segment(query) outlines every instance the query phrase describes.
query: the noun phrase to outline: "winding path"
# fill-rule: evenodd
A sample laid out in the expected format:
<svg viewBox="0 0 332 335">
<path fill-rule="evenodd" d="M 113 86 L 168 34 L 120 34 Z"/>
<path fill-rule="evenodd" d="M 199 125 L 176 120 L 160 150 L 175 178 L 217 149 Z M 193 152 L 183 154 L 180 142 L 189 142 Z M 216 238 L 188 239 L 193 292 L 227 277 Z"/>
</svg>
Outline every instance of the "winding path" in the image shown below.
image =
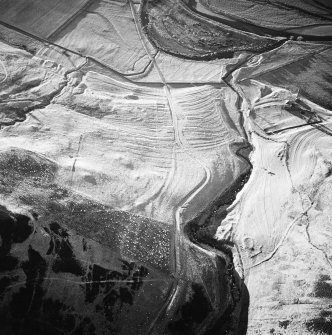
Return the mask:
<svg viewBox="0 0 332 335">
<path fill-rule="evenodd" d="M 201 181 L 186 197 L 178 206 L 175 212 L 175 221 L 176 227 L 175 232 L 174 255 L 174 272 L 175 272 L 173 284 L 164 305 L 158 313 L 151 324 L 148 334 L 153 334 L 156 324 L 160 320 L 164 313 L 168 314 L 174 303 L 181 294 L 179 282 L 184 275 L 185 263 L 185 259 L 182 259 L 182 250 L 185 243 L 190 245 L 198 249 L 202 252 L 210 255 L 215 250 L 207 250 L 198 245 L 191 242 L 187 235 L 184 234 L 184 230 L 183 213 L 191 202 L 209 183 L 211 179 L 211 170 L 205 165 L 203 161 L 198 158 L 191 152 L 189 147 L 185 143 L 182 132 L 180 130 L 178 124 L 178 118 L 170 87 L 167 83 L 164 76 L 155 59 L 148 49 L 144 40 L 143 35 L 132 0 L 129 1 L 136 28 L 144 48 L 151 61 L 157 70 L 164 87 L 165 95 L 167 99 L 171 115 L 171 118 L 174 130 L 175 144 L 181 149 L 204 170 L 204 177 Z"/>
</svg>

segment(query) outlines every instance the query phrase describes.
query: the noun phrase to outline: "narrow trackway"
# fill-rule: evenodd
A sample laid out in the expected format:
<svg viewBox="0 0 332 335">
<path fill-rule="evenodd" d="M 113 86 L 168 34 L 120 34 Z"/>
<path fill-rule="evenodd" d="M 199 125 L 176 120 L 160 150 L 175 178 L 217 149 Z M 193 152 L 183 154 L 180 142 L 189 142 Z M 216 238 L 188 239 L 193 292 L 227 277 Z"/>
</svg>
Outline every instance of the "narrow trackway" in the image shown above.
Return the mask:
<svg viewBox="0 0 332 335">
<path fill-rule="evenodd" d="M 176 226 L 175 229 L 174 254 L 174 280 L 167 300 L 153 321 L 149 330 L 148 334 L 155 334 L 155 328 L 158 321 L 171 310 L 173 304 L 181 295 L 181 291 L 180 280 L 185 279 L 186 260 L 183 258 L 184 244 L 189 245 L 210 256 L 219 252 L 207 245 L 201 245 L 197 243 L 193 243 L 184 232 L 183 214 L 188 206 L 206 187 L 210 183 L 211 177 L 211 172 L 208 166 L 201 160 L 192 153 L 190 148 L 185 142 L 182 132 L 179 128 L 176 108 L 172 95 L 171 89 L 157 63 L 154 56 L 148 49 L 143 37 L 143 33 L 140 27 L 134 5 L 132 0 L 129 1 L 130 6 L 138 34 L 142 44 L 151 62 L 155 67 L 158 72 L 164 87 L 165 96 L 169 106 L 174 132 L 174 144 L 173 151 L 180 149 L 204 171 L 204 176 L 192 191 L 184 197 L 177 207 L 174 214 Z M 97 60 L 92 57 L 83 55 L 75 51 L 66 48 L 34 35 L 25 32 L 15 27 L 9 25 L 1 21 L 0 24 L 39 41 L 46 44 L 53 45 L 66 51 L 72 53 L 85 59 L 86 63 L 89 60 L 99 64 L 104 67 L 108 68 L 121 76 L 125 75 L 119 72 L 105 64 Z"/>
<path fill-rule="evenodd" d="M 163 307 L 159 312 L 151 324 L 148 335 L 152 335 L 156 334 L 155 329 L 162 317 L 168 316 L 174 304 L 176 304 L 176 300 L 180 300 L 181 296 L 180 280 L 185 278 L 186 264 L 186 260 L 181 257 L 185 250 L 184 245 L 186 244 L 199 250 L 200 252 L 208 254 L 210 257 L 214 255 L 220 255 L 220 251 L 209 245 L 198 242 L 193 243 L 184 231 L 183 213 L 191 202 L 209 183 L 211 179 L 211 171 L 204 163 L 191 152 L 190 148 L 185 142 L 183 135 L 178 126 L 178 120 L 176 110 L 176 104 L 174 104 L 171 90 L 163 75 L 155 59 L 153 59 L 146 45 L 142 36 L 143 32 L 141 30 L 133 4 L 131 0 L 129 0 L 136 26 L 138 32 L 142 43 L 146 51 L 158 72 L 164 87 L 165 92 L 170 109 L 172 121 L 175 133 L 175 143 L 181 149 L 195 162 L 204 170 L 204 177 L 201 181 L 182 201 L 178 206 L 175 212 L 175 218 L 176 226 L 174 251 L 175 255 L 175 279 L 167 299 Z M 224 78 L 221 78 L 223 82 L 233 90 L 239 97 L 241 101 L 245 100 L 236 88 Z M 242 130 L 242 135 L 249 144 L 247 132 L 244 126 L 245 120 L 241 113 L 240 122 Z M 235 154 L 246 161 L 252 170 L 252 165 L 249 159 L 241 154 L 239 148 Z M 241 266 L 241 273 L 243 273 L 242 256 L 235 245 Z M 245 59 L 235 70 L 240 67 L 250 59 L 256 55 L 254 54 Z M 210 298 L 203 281 L 203 285 L 209 298 Z M 241 293 L 243 288 L 239 287 Z"/>
<path fill-rule="evenodd" d="M 60 49 L 71 54 L 78 56 L 82 58 L 87 59 L 98 65 L 115 73 L 126 80 L 131 82 L 130 78 L 126 78 L 128 77 L 137 75 L 144 74 L 146 70 L 150 65 L 150 61 L 147 66 L 141 71 L 134 73 L 125 73 L 121 72 L 102 61 L 92 56 L 85 55 L 77 51 L 73 50 L 51 41 L 45 38 L 29 33 L 17 27 L 0 20 L 0 24 L 8 29 L 15 31 L 18 33 L 40 42 L 43 44 L 55 46 L 55 47 Z"/>
<path fill-rule="evenodd" d="M 204 177 L 201 181 L 183 200 L 178 206 L 175 212 L 175 221 L 176 227 L 175 231 L 174 260 L 174 265 L 175 279 L 169 295 L 163 307 L 156 316 L 151 324 L 148 334 L 154 334 L 154 330 L 157 323 L 163 316 L 164 313 L 168 314 L 179 294 L 181 294 L 179 282 L 184 273 L 183 274 L 185 260 L 180 257 L 185 243 L 189 244 L 202 252 L 210 255 L 211 251 L 214 253 L 214 250 L 206 250 L 200 246 L 191 242 L 189 238 L 184 233 L 183 213 L 192 200 L 208 185 L 211 179 L 211 171 L 200 159 L 190 152 L 190 148 L 186 145 L 178 125 L 178 119 L 175 105 L 170 88 L 166 81 L 164 76 L 155 59 L 151 54 L 147 47 L 143 37 L 143 33 L 140 27 L 139 21 L 134 6 L 133 1 L 129 0 L 132 13 L 141 42 L 146 52 L 156 69 L 164 86 L 164 90 L 168 103 L 174 131 L 174 137 L 175 145 L 182 150 L 195 162 L 204 170 Z M 175 146 L 172 150 L 176 150 Z"/>
<path fill-rule="evenodd" d="M 237 85 L 236 80 L 233 75 L 236 71 L 246 63 L 248 63 L 254 57 L 260 56 L 257 54 L 249 57 L 238 67 L 237 67 L 223 78 L 223 79 L 239 96 L 242 100 L 246 102 L 247 106 L 248 115 L 242 117 L 246 118 L 251 127 L 251 132 L 256 135 L 271 141 L 277 142 L 279 141 L 270 137 L 284 131 L 298 128 L 311 127 L 315 128 L 330 136 L 332 135 L 332 131 L 324 125 L 330 124 L 332 121 L 325 121 L 321 120 L 307 123 L 295 126 L 286 127 L 273 132 L 266 132 L 262 129 L 259 126 L 249 115 L 250 111 L 255 107 L 251 105 L 251 102 L 247 98 L 240 85 Z M 273 258 L 288 236 L 290 231 L 299 220 L 307 216 L 307 214 L 314 204 L 311 200 L 309 205 L 305 208 L 302 205 L 302 212 L 291 221 L 285 229 L 279 241 L 271 252 L 258 262 L 246 268 L 241 267 L 244 273 L 249 271 L 252 269 L 257 267 Z M 291 182 L 293 185 L 291 173 L 287 167 L 288 174 Z M 306 231 L 309 243 L 311 244 L 309 235 L 306 227 Z M 331 263 L 326 256 L 324 256 L 330 267 Z M 289 142 L 285 141 L 288 151 Z M 301 198 L 302 196 L 298 189 L 296 190 Z M 240 259 L 242 257 L 239 249 L 238 250 Z M 286 167 L 288 165 L 287 158 L 286 160 Z M 321 251 L 319 248 L 315 248 Z M 311 53 L 315 54 L 316 52 Z"/>
</svg>

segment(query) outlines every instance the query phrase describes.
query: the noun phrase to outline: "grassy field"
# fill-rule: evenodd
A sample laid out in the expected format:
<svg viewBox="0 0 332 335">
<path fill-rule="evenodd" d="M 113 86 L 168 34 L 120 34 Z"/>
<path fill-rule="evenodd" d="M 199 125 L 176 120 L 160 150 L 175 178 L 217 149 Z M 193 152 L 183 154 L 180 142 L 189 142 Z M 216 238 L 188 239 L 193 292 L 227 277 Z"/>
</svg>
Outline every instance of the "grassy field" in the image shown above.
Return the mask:
<svg viewBox="0 0 332 335">
<path fill-rule="evenodd" d="M 255 1 L 249 1 L 239 0 L 231 2 L 230 1 L 210 0 L 201 0 L 202 5 L 213 12 L 236 18 L 240 20 L 244 20 L 255 25 L 272 29 L 283 30 L 290 28 L 305 26 L 309 26 L 321 24 L 327 24 L 331 19 L 331 15 L 326 8 L 315 1 L 301 1 L 297 0 L 290 3 L 289 1 L 282 0 L 270 2 L 271 1 L 262 1 L 258 3 Z"/>
<path fill-rule="evenodd" d="M 150 60 L 142 43 L 143 41 L 153 55 L 155 52 L 144 36 L 142 41 L 134 21 L 133 13 L 129 4 L 123 1 L 119 2 L 112 2 L 94 1 L 86 10 L 79 15 L 68 25 L 59 31 L 51 37 L 52 41 L 66 48 L 69 48 L 84 55 L 92 57 L 101 62 L 121 72 L 128 74 L 139 73 L 143 71 L 149 63 Z"/>
<path fill-rule="evenodd" d="M 75 0 L 71 1 L 61 0 L 56 1 L 48 0 L 19 0 L 15 1 L 7 0 L 2 0 L 0 3 L 0 20 L 26 31 L 37 36 L 46 38 L 50 35 L 74 15 L 88 0 Z"/>
</svg>

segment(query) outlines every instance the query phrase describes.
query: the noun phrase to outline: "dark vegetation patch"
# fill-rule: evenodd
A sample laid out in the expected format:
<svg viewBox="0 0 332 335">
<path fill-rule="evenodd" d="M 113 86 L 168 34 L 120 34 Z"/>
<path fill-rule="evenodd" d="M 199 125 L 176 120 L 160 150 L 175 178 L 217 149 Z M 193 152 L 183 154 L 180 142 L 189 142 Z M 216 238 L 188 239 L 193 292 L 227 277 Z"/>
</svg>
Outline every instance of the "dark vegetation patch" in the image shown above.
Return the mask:
<svg viewBox="0 0 332 335">
<path fill-rule="evenodd" d="M 62 227 L 56 222 L 51 222 L 49 225 L 50 230 L 56 235 L 64 239 L 68 238 L 69 237 L 68 230 Z"/>
<path fill-rule="evenodd" d="M 29 217 L 19 214 L 15 214 L 9 211 L 4 207 L 0 205 L 0 235 L 1 239 L 0 250 L 0 301 L 4 301 L 3 300 L 7 291 L 13 284 L 19 280 L 19 276 L 15 275 L 21 261 L 18 258 L 11 255 L 11 251 L 13 244 L 24 243 L 33 232 L 33 226 Z"/>
<path fill-rule="evenodd" d="M 50 298 L 46 298 L 43 302 L 43 310 L 44 318 L 50 322 L 50 324 L 56 325 L 60 325 L 65 333 L 69 332 L 73 330 L 76 324 L 75 316 L 73 312 L 74 310 L 58 300 L 54 300 Z"/>
<path fill-rule="evenodd" d="M 326 298 L 331 299 L 332 297 L 332 285 L 324 281 L 318 281 L 320 282 L 315 283 L 314 290 L 314 296 L 317 297 L 322 298 Z"/>
<path fill-rule="evenodd" d="M 203 323 L 212 311 L 212 307 L 206 295 L 204 288 L 199 284 L 193 282 L 191 288 L 192 294 L 189 300 L 183 304 L 177 313 L 177 319 L 169 323 L 168 327 L 172 335 L 195 335 L 199 326 L 203 324 Z M 245 335 L 247 331 L 249 300 L 249 295 L 245 286 L 242 291 L 241 302 L 242 309 L 239 309 L 240 315 L 237 315 L 235 311 L 235 305 L 239 302 L 240 296 L 237 301 L 233 296 L 230 300 L 226 309 L 202 334 L 207 335 L 217 335 L 215 334 L 232 335 L 236 329 L 238 335 Z M 223 288 L 227 287 L 232 280 L 231 278 L 223 278 L 222 283 Z"/>
<path fill-rule="evenodd" d="M 98 301 L 96 305 L 96 311 L 101 311 L 109 322 L 112 323 L 121 312 L 125 304 L 129 305 L 133 304 L 134 297 L 138 291 L 142 288 L 144 278 L 148 275 L 148 270 L 143 266 L 139 266 L 132 262 L 122 261 L 122 271 L 109 270 L 95 264 L 89 268 L 89 270 L 84 281 L 86 281 L 85 288 L 85 297 L 86 301 L 92 303 Z M 97 298 L 101 296 L 102 300 Z"/>
<path fill-rule="evenodd" d="M 327 281 L 331 280 L 331 279 L 330 275 L 325 274 L 321 274 L 319 278 L 319 279 L 323 281 Z"/>
<path fill-rule="evenodd" d="M 306 322 L 305 324 L 307 329 L 312 332 L 315 333 L 324 334 L 328 335 L 332 334 L 332 322 L 331 318 L 329 318 L 319 317 Z"/>
<path fill-rule="evenodd" d="M 249 293 L 247 288 L 241 280 L 236 272 L 233 268 L 233 263 L 229 262 L 226 272 L 221 281 L 221 286 L 224 290 L 228 286 L 229 288 L 227 308 L 207 330 L 203 335 L 212 335 L 221 334 L 230 335 L 234 334 L 241 335 L 247 335 L 249 302 Z"/>
<path fill-rule="evenodd" d="M 69 240 L 69 235 L 66 229 L 62 228 L 57 222 L 50 222 L 49 229 L 46 227 L 43 228 L 51 235 L 50 245 L 46 253 L 48 255 L 53 255 L 54 259 L 52 269 L 56 273 L 70 273 L 75 275 L 80 276 L 84 274 L 83 268 L 81 264 L 76 258 L 71 244 Z"/>
<path fill-rule="evenodd" d="M 84 252 L 86 252 L 88 250 L 87 243 L 86 239 L 84 238 L 82 238 L 82 247 Z"/>
<path fill-rule="evenodd" d="M 193 283 L 191 285 L 191 290 L 192 294 L 190 300 L 183 304 L 178 312 L 179 318 L 177 321 L 174 321 L 169 324 L 169 329 L 173 335 L 195 335 L 195 328 L 198 324 L 202 323 L 211 311 L 212 306 L 211 306 L 209 301 L 205 294 L 203 286 L 201 284 Z"/>
<path fill-rule="evenodd" d="M 47 264 L 46 262 L 37 251 L 33 250 L 31 246 L 29 246 L 28 253 L 28 261 L 22 262 L 22 268 L 26 276 L 25 287 L 21 287 L 19 291 L 13 294 L 13 297 L 10 305 L 12 312 L 13 317 L 20 319 L 26 317 L 27 313 L 32 315 L 38 312 L 42 302 L 44 294 L 44 290 L 42 287 L 47 268 Z"/>
<path fill-rule="evenodd" d="M 323 317 L 328 318 L 332 318 L 332 311 L 331 311 L 324 310 L 320 312 L 320 316 Z"/>
<path fill-rule="evenodd" d="M 73 233 L 60 223 L 56 221 L 46 222 L 44 216 L 35 214 L 34 218 L 38 219 L 37 225 L 48 233 L 43 235 L 38 227 L 34 238 L 21 247 L 23 259 L 14 257 L 14 265 L 7 260 L 13 243 L 25 243 L 33 232 L 33 226 L 29 217 L 11 212 L 4 207 L 0 207 L 0 234 L 1 238 L 0 253 L 1 268 L 0 272 L 0 333 L 6 335 L 16 334 L 25 335 L 32 334 L 37 335 L 88 334 L 93 335 L 105 331 L 111 331 L 114 323 L 116 327 L 123 326 L 122 319 L 123 315 L 134 302 L 135 297 L 143 288 L 144 280 L 149 274 L 148 269 L 142 265 L 118 259 L 114 261 L 114 269 L 104 267 L 88 262 L 83 264 L 77 258 L 77 252 L 87 251 L 94 252 L 95 244 L 91 244 L 85 239 L 76 235 L 74 240 L 78 243 L 73 247 Z M 75 301 L 70 301 L 67 296 L 61 293 L 72 289 L 76 292 Z M 45 245 L 44 239 L 49 242 L 49 246 Z M 92 314 L 87 317 L 87 310 Z M 76 300 L 81 301 L 78 305 Z"/>
<path fill-rule="evenodd" d="M 26 241 L 33 231 L 33 226 L 30 220 L 30 218 L 24 215 L 11 213 L 2 206 L 0 206 L 0 235 L 1 239 L 0 252 L 0 272 L 10 271 L 16 268 L 20 260 L 10 254 L 11 249 L 13 244 L 18 243 L 22 243 Z"/>
<path fill-rule="evenodd" d="M 134 100 L 139 100 L 139 97 L 136 95 L 128 95 L 124 97 L 127 99 Z"/>
<path fill-rule="evenodd" d="M 0 152 L 0 194 L 10 194 L 29 207 L 34 207 L 38 212 L 42 213 L 51 226 L 59 222 L 73 229 L 83 236 L 94 239 L 118 252 L 121 243 L 123 254 L 130 258 L 143 262 L 168 273 L 169 267 L 171 232 L 169 227 L 158 221 L 117 210 L 85 198 L 70 191 L 52 182 L 57 170 L 57 164 L 31 151 L 14 148 Z M 53 227 L 51 248 L 57 248 L 58 258 L 54 266 L 57 271 L 65 271 L 63 260 L 65 258 L 68 265 L 66 271 L 80 273 L 80 268 L 73 259 L 68 242 L 58 240 L 63 237 Z M 6 262 L 1 263 L 15 266 L 15 261 L 8 256 Z M 26 192 L 27 186 L 32 192 Z M 23 191 L 19 192 L 21 187 Z M 70 259 L 72 263 L 69 265 Z"/>
<path fill-rule="evenodd" d="M 85 181 L 93 185 L 97 185 L 97 182 L 94 176 L 90 175 L 86 176 L 84 178 Z"/>
<path fill-rule="evenodd" d="M 194 219 L 186 224 L 184 231 L 192 242 L 201 245 L 201 247 L 208 246 L 224 253 L 224 258 L 218 253 L 218 267 L 223 274 L 219 284 L 225 292 L 227 290 L 230 297 L 227 308 L 207 331 L 205 335 L 224 334 L 230 334 L 237 327 L 241 335 L 246 333 L 248 319 L 247 318 L 249 303 L 249 297 L 247 289 L 240 279 L 234 268 L 232 250 L 233 244 L 228 241 L 220 240 L 216 240 L 214 236 L 218 227 L 227 214 L 227 209 L 235 200 L 236 196 L 242 189 L 250 177 L 252 167 L 248 157 L 252 147 L 248 145 L 239 144 L 231 148 L 237 156 L 246 161 L 250 167 L 249 171 L 241 176 L 218 198 Z M 237 305 L 239 307 L 237 311 L 234 310 Z M 183 323 L 178 324 L 183 328 Z M 235 314 L 240 312 L 240 316 Z"/>
<path fill-rule="evenodd" d="M 234 310 L 234 306 L 230 305 L 223 314 L 217 321 L 214 326 L 207 331 L 204 335 L 215 335 L 219 334 L 232 335 L 234 330 L 235 330 L 234 325 L 234 313 L 233 315 Z M 243 335 L 245 334 L 244 332 Z"/>
<path fill-rule="evenodd" d="M 6 271 L 10 271 L 16 268 L 18 264 L 18 259 L 10 255 L 5 255 L 7 256 L 0 257 L 0 271 L 2 272 Z"/>
<path fill-rule="evenodd" d="M 286 329 L 287 329 L 288 325 L 289 327 L 290 321 L 291 320 L 285 320 L 283 321 L 279 321 L 279 327 Z"/>
<path fill-rule="evenodd" d="M 153 267 L 168 273 L 169 269 L 170 245 L 171 235 L 170 228 L 160 222 L 128 213 L 123 211 L 119 211 L 98 203 L 68 194 L 67 200 L 65 205 L 56 200 L 47 202 L 48 221 L 53 222 L 61 222 L 68 227 L 76 231 L 83 236 L 93 239 L 115 251 L 119 251 L 120 243 L 122 246 L 122 253 L 128 257 L 149 264 Z"/>
<path fill-rule="evenodd" d="M 92 323 L 90 318 L 86 317 L 79 323 L 79 324 L 77 328 L 72 332 L 72 335 L 79 335 L 83 334 L 90 335 L 96 335 L 96 328 L 93 323 Z"/>
<path fill-rule="evenodd" d="M 8 286 L 12 283 L 12 279 L 8 276 L 3 276 L 5 277 L 0 278 L 0 296 L 2 296 L 2 295 L 5 291 Z"/>
</svg>

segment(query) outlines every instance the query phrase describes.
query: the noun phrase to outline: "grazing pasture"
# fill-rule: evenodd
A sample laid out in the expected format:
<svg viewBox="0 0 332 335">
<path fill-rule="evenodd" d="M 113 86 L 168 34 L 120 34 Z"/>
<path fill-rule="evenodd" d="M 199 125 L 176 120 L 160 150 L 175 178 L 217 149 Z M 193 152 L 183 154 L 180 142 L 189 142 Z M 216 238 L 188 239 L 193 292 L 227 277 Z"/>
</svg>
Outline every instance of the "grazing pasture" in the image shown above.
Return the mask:
<svg viewBox="0 0 332 335">
<path fill-rule="evenodd" d="M 89 0 L 74 0 L 70 1 L 66 0 L 59 0 L 55 1 L 51 0 L 18 0 L 14 1 L 10 0 L 0 0 L 0 20 L 4 22 L 27 32 L 41 37 L 46 38 L 52 34 L 61 26 L 71 19 Z"/>
</svg>

